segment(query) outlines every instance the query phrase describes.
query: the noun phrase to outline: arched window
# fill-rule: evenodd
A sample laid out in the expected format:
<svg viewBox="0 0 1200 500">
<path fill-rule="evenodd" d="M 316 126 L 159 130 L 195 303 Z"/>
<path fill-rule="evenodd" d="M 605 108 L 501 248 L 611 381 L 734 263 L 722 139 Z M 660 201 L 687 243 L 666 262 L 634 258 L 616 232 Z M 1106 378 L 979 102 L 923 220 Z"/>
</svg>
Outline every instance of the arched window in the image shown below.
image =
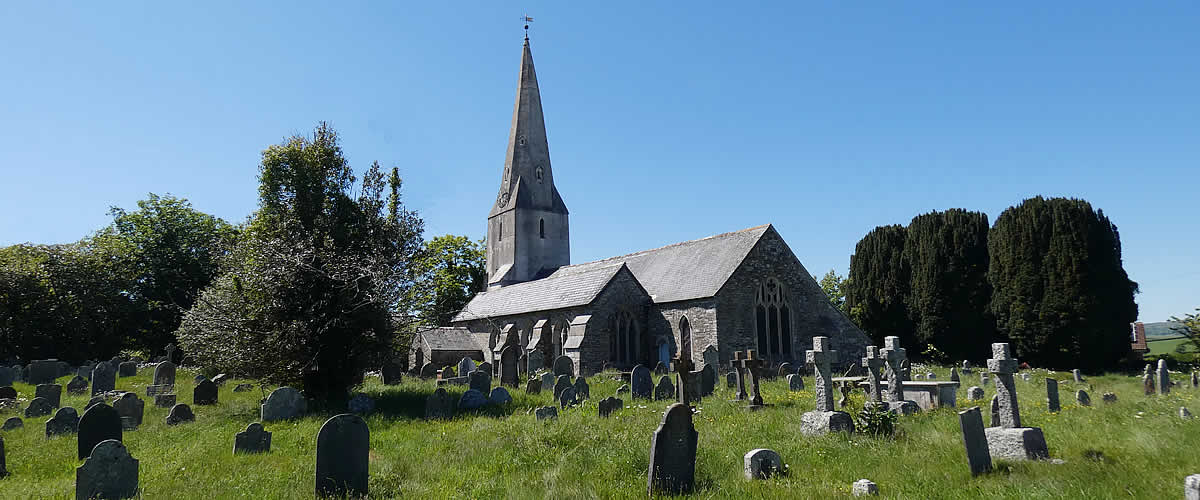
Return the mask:
<svg viewBox="0 0 1200 500">
<path fill-rule="evenodd" d="M 787 294 L 780 283 L 772 277 L 761 283 L 756 294 L 755 317 L 755 331 L 757 335 L 757 343 L 760 353 L 777 357 L 789 357 L 792 353 L 792 340 L 790 311 Z"/>
<path fill-rule="evenodd" d="M 498 240 L 502 240 L 503 238 L 503 223 L 499 221 L 498 226 Z"/>
<path fill-rule="evenodd" d="M 679 320 L 680 343 L 679 355 L 677 356 L 681 359 L 692 359 L 692 343 L 690 325 L 688 320 L 685 315 Z"/>
<path fill-rule="evenodd" d="M 615 364 L 623 366 L 631 365 L 635 363 L 639 355 L 640 337 L 638 328 L 633 314 L 627 311 L 621 311 L 614 316 L 614 326 L 610 346 L 611 359 Z"/>
<path fill-rule="evenodd" d="M 569 323 L 565 321 L 559 321 L 553 329 L 553 337 L 552 341 L 553 347 L 553 354 L 552 359 L 565 354 L 564 347 L 569 334 Z"/>
<path fill-rule="evenodd" d="M 539 219 L 539 230 L 540 238 L 544 239 L 545 237 L 545 228 L 544 219 Z"/>
</svg>

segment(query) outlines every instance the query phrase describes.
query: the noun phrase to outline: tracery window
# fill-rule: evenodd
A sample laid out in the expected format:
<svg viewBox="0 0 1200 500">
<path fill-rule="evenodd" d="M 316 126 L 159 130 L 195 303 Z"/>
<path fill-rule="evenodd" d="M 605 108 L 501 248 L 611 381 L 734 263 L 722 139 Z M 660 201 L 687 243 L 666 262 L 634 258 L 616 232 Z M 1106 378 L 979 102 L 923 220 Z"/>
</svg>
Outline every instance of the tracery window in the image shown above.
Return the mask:
<svg viewBox="0 0 1200 500">
<path fill-rule="evenodd" d="M 755 330 L 759 352 L 770 356 L 790 356 L 792 352 L 792 340 L 790 310 L 787 295 L 781 284 L 772 277 L 760 284 L 756 294 L 755 313 Z"/>
<path fill-rule="evenodd" d="M 638 327 L 632 313 L 622 310 L 615 315 L 613 332 L 610 344 L 610 359 L 617 365 L 633 365 L 638 358 L 639 352 L 640 337 Z"/>
</svg>

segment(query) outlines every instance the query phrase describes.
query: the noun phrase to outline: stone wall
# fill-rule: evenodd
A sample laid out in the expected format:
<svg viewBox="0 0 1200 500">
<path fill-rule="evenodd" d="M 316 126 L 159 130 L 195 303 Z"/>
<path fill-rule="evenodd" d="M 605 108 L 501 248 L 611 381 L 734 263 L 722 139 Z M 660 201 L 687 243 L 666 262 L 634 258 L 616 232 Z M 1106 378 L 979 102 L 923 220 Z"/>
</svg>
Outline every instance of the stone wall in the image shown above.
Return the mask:
<svg viewBox="0 0 1200 500">
<path fill-rule="evenodd" d="M 660 338 L 668 341 L 672 358 L 677 356 L 682 345 L 680 325 L 683 318 L 687 318 L 691 333 L 692 360 L 696 363 L 697 369 L 703 369 L 702 353 L 708 345 L 718 345 L 718 327 L 716 305 L 716 301 L 713 297 L 668 303 L 654 304 L 649 320 L 651 341 L 655 351 L 647 366 L 652 369 L 657 363 L 657 343 Z"/>
</svg>

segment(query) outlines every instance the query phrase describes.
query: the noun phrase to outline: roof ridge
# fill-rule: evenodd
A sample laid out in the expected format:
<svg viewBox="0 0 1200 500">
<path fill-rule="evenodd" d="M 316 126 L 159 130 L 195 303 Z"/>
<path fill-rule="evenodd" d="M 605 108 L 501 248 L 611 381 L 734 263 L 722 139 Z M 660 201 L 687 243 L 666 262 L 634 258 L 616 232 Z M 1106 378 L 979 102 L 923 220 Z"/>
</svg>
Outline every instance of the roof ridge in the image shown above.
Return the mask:
<svg viewBox="0 0 1200 500">
<path fill-rule="evenodd" d="M 748 228 L 712 235 L 706 237 L 674 243 L 655 248 L 638 251 L 622 255 L 560 267 L 559 270 L 563 270 L 585 265 L 602 263 L 608 261 L 623 261 L 631 257 L 640 256 L 649 253 L 667 249 L 700 242 L 747 232 L 768 227 L 772 224 L 768 223 Z"/>
</svg>

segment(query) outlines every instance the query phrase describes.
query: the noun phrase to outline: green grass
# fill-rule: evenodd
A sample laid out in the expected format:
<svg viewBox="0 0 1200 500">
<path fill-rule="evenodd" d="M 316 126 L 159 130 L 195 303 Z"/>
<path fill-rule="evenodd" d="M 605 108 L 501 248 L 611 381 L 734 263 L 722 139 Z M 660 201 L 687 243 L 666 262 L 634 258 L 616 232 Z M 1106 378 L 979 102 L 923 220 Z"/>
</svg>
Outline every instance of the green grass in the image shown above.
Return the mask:
<svg viewBox="0 0 1200 500">
<path fill-rule="evenodd" d="M 1176 347 L 1182 344 L 1188 344 L 1191 342 L 1185 337 L 1178 337 L 1166 339 L 1150 341 L 1146 343 L 1150 350 L 1148 355 L 1153 356 L 1161 354 L 1171 354 L 1175 352 Z"/>
<path fill-rule="evenodd" d="M 781 379 L 766 382 L 763 397 L 773 407 L 749 413 L 730 401 L 732 393 L 723 387 L 702 403 L 694 421 L 699 434 L 696 498 L 848 498 L 852 482 L 864 477 L 878 482 L 883 498 L 1092 498 L 1177 498 L 1186 475 L 1200 473 L 1200 418 L 1184 422 L 1175 415 L 1180 405 L 1199 411 L 1198 390 L 1179 389 L 1164 397 L 1142 397 L 1140 379 L 1113 375 L 1088 378 L 1087 385 L 1095 407 L 1075 406 L 1069 372 L 1049 375 L 1060 380 L 1063 409 L 1059 414 L 1046 413 L 1043 372 L 1035 371 L 1031 383 L 1017 379 L 1024 424 L 1043 428 L 1052 456 L 1066 462 L 998 463 L 995 473 L 973 478 L 968 471 L 955 409 L 941 409 L 901 419 L 896 438 L 835 435 L 809 439 L 800 434 L 800 414 L 814 407 L 811 378 L 806 381 L 809 391 L 790 393 Z M 371 430 L 370 489 L 373 498 L 635 498 L 646 496 L 646 474 L 651 434 L 660 422 L 665 402 L 626 401 L 627 407 L 606 420 L 597 417 L 597 401 L 619 387 L 609 373 L 590 378 L 592 400 L 550 422 L 537 422 L 529 409 L 550 403 L 547 391 L 533 397 L 516 390 L 511 407 L 463 414 L 450 421 L 421 421 L 424 397 L 435 389 L 432 382 L 414 380 L 387 388 L 371 377 L 363 391 L 376 398 L 380 411 L 366 419 Z M 144 498 L 312 498 L 316 433 L 331 412 L 265 426 L 274 436 L 270 455 L 232 456 L 233 435 L 258 418 L 259 390 L 233 394 L 233 380 L 220 389 L 220 405 L 193 407 L 198 421 L 174 427 L 165 426 L 166 409 L 154 408 L 149 398 L 142 428 L 124 433 L 124 442 L 140 464 L 140 479 Z M 76 439 L 72 436 L 44 438 L 44 418 L 27 419 L 25 428 L 3 433 L 10 477 L 0 480 L 0 498 L 73 498 Z M 790 467 L 791 476 L 752 482 L 742 478 L 742 455 L 759 446 L 778 450 Z M 143 394 L 151 370 L 143 369 L 139 376 L 118 379 L 118 388 Z M 192 373 L 179 371 L 179 402 L 191 403 Z M 89 398 L 64 394 L 64 403 L 81 409 Z M 979 376 L 969 375 L 959 393 L 960 407 L 970 406 L 963 393 Z M 1120 395 L 1117 404 L 1103 404 L 1099 395 L 1107 390 Z M 15 388 L 27 399 L 33 388 L 19 383 Z M 852 404 L 860 407 L 863 394 L 855 393 Z M 945 380 L 948 370 L 934 369 Z M 6 409 L 0 419 L 17 413 Z"/>
</svg>

